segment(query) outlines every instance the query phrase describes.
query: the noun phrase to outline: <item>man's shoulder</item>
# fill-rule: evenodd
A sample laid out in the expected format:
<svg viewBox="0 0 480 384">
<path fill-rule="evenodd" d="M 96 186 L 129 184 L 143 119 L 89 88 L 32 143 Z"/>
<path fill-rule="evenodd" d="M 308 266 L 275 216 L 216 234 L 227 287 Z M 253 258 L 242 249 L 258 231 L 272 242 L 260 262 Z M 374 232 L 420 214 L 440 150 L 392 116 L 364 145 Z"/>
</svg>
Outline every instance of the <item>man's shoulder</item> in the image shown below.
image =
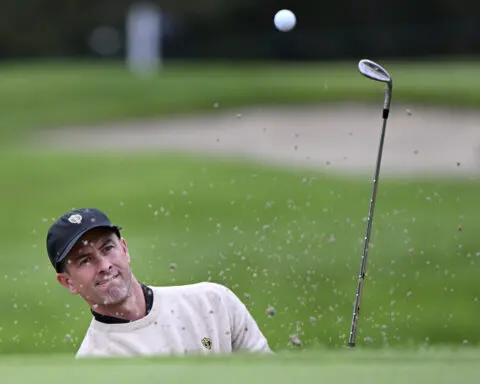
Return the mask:
<svg viewBox="0 0 480 384">
<path fill-rule="evenodd" d="M 95 341 L 94 340 L 93 334 L 94 330 L 93 328 L 93 324 L 96 320 L 92 319 L 87 330 L 85 335 L 78 349 L 76 354 L 76 358 L 80 358 L 85 357 L 92 355 L 96 355 Z"/>
<path fill-rule="evenodd" d="M 230 289 L 224 285 L 217 283 L 205 281 L 203 282 L 194 283 L 190 284 L 169 286 L 149 286 L 153 291 L 154 293 L 162 295 L 168 294 L 171 295 L 182 295 L 195 296 L 212 295 L 222 296 L 230 292 Z"/>
<path fill-rule="evenodd" d="M 200 316 L 204 316 L 212 312 L 219 313 L 224 313 L 229 312 L 232 307 L 231 293 L 228 293 L 228 288 L 221 284 L 209 282 L 201 282 L 191 284 L 168 286 L 150 286 L 154 295 L 154 305 L 161 310 L 167 308 L 175 307 L 177 312 L 183 309 L 187 311 L 192 311 Z"/>
</svg>

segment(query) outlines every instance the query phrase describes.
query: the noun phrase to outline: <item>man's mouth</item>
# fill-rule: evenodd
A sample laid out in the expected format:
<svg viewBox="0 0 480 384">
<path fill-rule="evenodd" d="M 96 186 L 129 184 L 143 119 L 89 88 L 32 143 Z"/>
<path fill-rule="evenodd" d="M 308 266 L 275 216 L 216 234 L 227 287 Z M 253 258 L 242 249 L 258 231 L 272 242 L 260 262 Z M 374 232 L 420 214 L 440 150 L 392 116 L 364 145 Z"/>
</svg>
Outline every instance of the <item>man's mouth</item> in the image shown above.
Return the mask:
<svg viewBox="0 0 480 384">
<path fill-rule="evenodd" d="M 96 282 L 96 285 L 99 286 L 105 285 L 112 281 L 113 280 L 120 276 L 120 273 L 118 273 L 114 275 L 104 276 L 104 278 L 99 281 Z"/>
</svg>

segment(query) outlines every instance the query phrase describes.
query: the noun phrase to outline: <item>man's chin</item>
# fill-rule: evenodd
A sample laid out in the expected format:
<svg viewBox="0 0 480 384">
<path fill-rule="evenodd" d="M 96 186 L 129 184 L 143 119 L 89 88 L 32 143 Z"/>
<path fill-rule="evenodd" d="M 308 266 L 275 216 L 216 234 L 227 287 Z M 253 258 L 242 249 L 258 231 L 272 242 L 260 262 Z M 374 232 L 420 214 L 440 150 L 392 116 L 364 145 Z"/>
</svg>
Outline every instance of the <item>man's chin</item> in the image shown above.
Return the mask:
<svg viewBox="0 0 480 384">
<path fill-rule="evenodd" d="M 106 291 L 99 294 L 99 302 L 102 305 L 106 305 L 110 306 L 114 305 L 118 305 L 125 301 L 128 297 L 128 291 L 125 287 L 113 286 Z"/>
</svg>

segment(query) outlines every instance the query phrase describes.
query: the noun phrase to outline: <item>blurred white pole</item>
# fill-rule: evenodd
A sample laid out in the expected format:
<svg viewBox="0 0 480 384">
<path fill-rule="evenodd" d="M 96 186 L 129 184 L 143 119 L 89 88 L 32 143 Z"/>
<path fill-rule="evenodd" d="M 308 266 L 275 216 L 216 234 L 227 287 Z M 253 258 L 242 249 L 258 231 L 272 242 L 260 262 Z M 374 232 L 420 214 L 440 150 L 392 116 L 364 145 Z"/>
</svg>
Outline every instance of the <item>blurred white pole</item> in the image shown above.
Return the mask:
<svg viewBox="0 0 480 384">
<path fill-rule="evenodd" d="M 131 5 L 128 11 L 126 22 L 126 59 L 128 67 L 134 74 L 143 75 L 150 75 L 155 73 L 162 65 L 162 58 L 161 13 L 159 8 L 153 4 L 145 2 L 139 2 Z"/>
</svg>

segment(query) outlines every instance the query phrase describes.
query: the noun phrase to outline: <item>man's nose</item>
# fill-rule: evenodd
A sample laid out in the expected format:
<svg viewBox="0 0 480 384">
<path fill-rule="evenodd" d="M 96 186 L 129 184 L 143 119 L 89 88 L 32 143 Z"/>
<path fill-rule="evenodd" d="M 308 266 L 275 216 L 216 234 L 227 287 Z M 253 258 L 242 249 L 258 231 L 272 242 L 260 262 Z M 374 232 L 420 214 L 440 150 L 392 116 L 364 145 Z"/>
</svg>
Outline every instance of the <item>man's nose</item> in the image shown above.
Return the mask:
<svg viewBox="0 0 480 384">
<path fill-rule="evenodd" d="M 98 265 L 99 271 L 103 272 L 107 272 L 111 269 L 112 265 L 108 258 L 104 257 L 103 257 L 99 255 L 98 258 Z"/>
</svg>

